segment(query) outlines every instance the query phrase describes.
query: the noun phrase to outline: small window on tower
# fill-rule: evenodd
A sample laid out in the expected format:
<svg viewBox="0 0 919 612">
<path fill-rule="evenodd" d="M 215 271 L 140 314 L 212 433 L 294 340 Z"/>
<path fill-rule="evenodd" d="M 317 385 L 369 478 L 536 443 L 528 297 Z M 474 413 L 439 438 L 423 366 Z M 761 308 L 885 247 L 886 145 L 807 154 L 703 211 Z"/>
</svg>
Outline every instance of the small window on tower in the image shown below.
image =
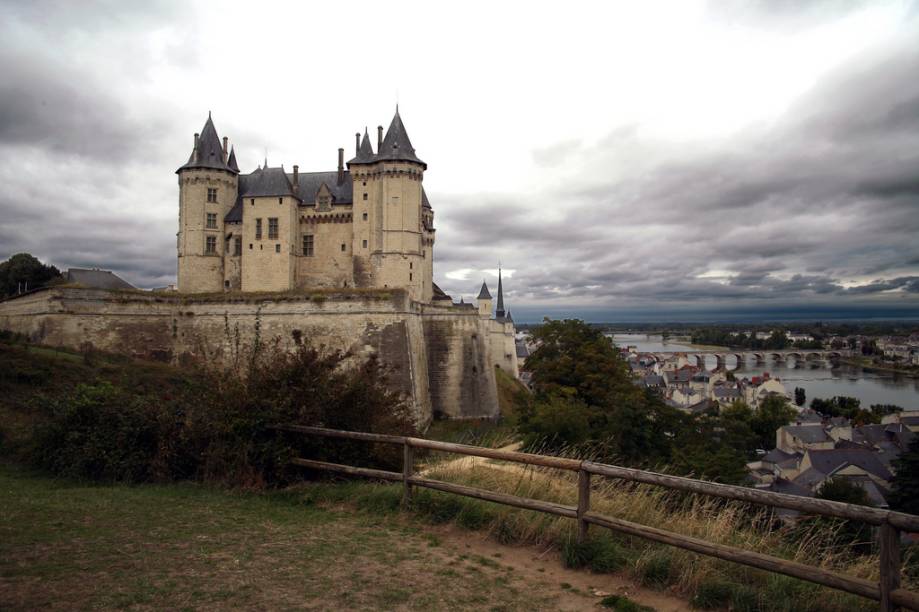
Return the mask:
<svg viewBox="0 0 919 612">
<path fill-rule="evenodd" d="M 346 244 L 342 243 L 341 246 L 341 251 L 344 252 L 346 251 Z"/>
<path fill-rule="evenodd" d="M 257 217 L 256 221 L 255 234 L 255 238 L 256 240 L 260 240 L 262 236 L 262 219 Z"/>
<path fill-rule="evenodd" d="M 241 237 L 237 237 L 235 238 L 234 247 L 234 255 L 239 256 L 241 255 L 242 249 L 242 241 Z"/>
<path fill-rule="evenodd" d="M 216 254 L 216 236 L 208 236 L 206 239 L 206 254 Z"/>
<path fill-rule="evenodd" d="M 367 248 L 368 246 L 368 242 L 367 240 L 363 240 L 362 243 L 363 248 Z"/>
<path fill-rule="evenodd" d="M 207 213 L 206 218 L 206 225 L 207 229 L 217 229 L 217 213 Z"/>
<path fill-rule="evenodd" d="M 283 204 L 283 197 L 279 197 L 279 205 Z"/>
<path fill-rule="evenodd" d="M 281 251 L 281 246 L 280 244 L 276 244 L 276 253 L 280 253 Z"/>
<path fill-rule="evenodd" d="M 368 219 L 368 213 L 364 212 L 362 215 L 362 220 L 367 221 Z"/>
<path fill-rule="evenodd" d="M 409 262 L 409 266 L 410 270 L 413 269 L 413 262 Z"/>
<path fill-rule="evenodd" d="M 409 281 L 411 282 L 413 278 L 413 274 L 411 273 L 409 273 Z"/>
<path fill-rule="evenodd" d="M 364 201 L 368 200 L 368 195 L 367 193 L 363 193 L 363 199 Z"/>
<path fill-rule="evenodd" d="M 302 240 L 302 255 L 310 257 L 314 255 L 314 235 L 303 235 Z"/>
<path fill-rule="evenodd" d="M 268 239 L 278 239 L 279 232 L 278 229 L 278 218 L 268 218 Z"/>
<path fill-rule="evenodd" d="M 217 203 L 217 188 L 207 188 L 207 202 Z"/>
</svg>

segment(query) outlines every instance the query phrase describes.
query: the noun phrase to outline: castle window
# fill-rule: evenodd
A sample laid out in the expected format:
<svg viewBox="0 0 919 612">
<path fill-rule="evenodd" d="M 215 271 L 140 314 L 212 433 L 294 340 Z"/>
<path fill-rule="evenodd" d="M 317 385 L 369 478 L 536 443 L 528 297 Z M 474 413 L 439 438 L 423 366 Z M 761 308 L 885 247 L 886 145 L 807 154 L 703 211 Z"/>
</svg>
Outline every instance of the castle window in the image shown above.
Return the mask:
<svg viewBox="0 0 919 612">
<path fill-rule="evenodd" d="M 261 217 L 256 219 L 255 238 L 256 240 L 260 240 L 262 237 L 262 221 Z"/>
<path fill-rule="evenodd" d="M 364 201 L 368 200 L 368 195 L 367 193 L 363 193 L 363 199 Z"/>
<path fill-rule="evenodd" d="M 278 239 L 278 233 L 279 235 L 278 226 L 278 218 L 268 218 L 268 239 Z"/>
<path fill-rule="evenodd" d="M 365 221 L 369 220 L 368 219 L 368 213 L 364 212 L 362 215 L 362 219 Z"/>
<path fill-rule="evenodd" d="M 253 197 L 250 201 L 251 205 L 254 206 L 255 204 L 255 200 Z"/>
<path fill-rule="evenodd" d="M 280 197 L 279 200 L 279 205 L 282 205 L 283 203 L 283 197 Z"/>
<path fill-rule="evenodd" d="M 251 242 L 249 245 L 249 249 L 251 250 L 253 249 L 253 245 Z"/>
<path fill-rule="evenodd" d="M 310 256 L 310 257 L 314 255 L 314 236 L 306 234 L 302 238 L 302 254 L 305 256 Z"/>
<path fill-rule="evenodd" d="M 280 244 L 276 244 L 276 253 L 280 253 L 281 251 L 281 246 Z"/>
<path fill-rule="evenodd" d="M 367 248 L 368 246 L 368 242 L 366 239 L 362 241 L 362 244 L 363 248 Z"/>
<path fill-rule="evenodd" d="M 207 202 L 213 203 L 217 203 L 217 188 L 207 188 Z"/>
<path fill-rule="evenodd" d="M 216 254 L 216 237 L 212 236 L 208 236 L 206 239 L 206 254 Z"/>
<path fill-rule="evenodd" d="M 362 186 L 366 186 L 367 185 L 366 181 L 363 181 L 362 184 Z"/>
<path fill-rule="evenodd" d="M 217 229 L 217 213 L 206 213 L 206 225 L 207 229 Z"/>
<path fill-rule="evenodd" d="M 410 270 L 413 269 L 413 263 L 411 262 L 409 262 L 409 266 Z"/>
<path fill-rule="evenodd" d="M 241 237 L 236 237 L 234 243 L 234 255 L 239 256 L 241 255 L 242 249 L 242 241 Z"/>
<path fill-rule="evenodd" d="M 341 251 L 344 252 L 346 251 L 346 244 L 342 243 L 341 246 Z"/>
<path fill-rule="evenodd" d="M 411 273 L 409 273 L 409 281 L 411 282 L 413 278 L 413 274 Z"/>
</svg>

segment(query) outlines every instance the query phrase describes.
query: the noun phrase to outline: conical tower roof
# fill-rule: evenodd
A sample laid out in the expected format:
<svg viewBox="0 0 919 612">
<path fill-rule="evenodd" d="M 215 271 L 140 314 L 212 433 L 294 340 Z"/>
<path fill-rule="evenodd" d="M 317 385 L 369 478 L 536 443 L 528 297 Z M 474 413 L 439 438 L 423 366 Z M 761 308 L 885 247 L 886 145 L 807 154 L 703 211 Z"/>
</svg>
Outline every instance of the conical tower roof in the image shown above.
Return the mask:
<svg viewBox="0 0 919 612">
<path fill-rule="evenodd" d="M 373 163 L 376 159 L 369 136 L 367 128 L 365 126 L 365 131 L 357 156 L 348 162 L 348 165 L 355 163 Z"/>
<path fill-rule="evenodd" d="M 397 105 L 395 114 L 387 131 L 379 151 L 377 153 L 377 160 L 398 161 L 407 161 L 420 164 L 426 169 L 426 164 L 416 156 L 414 148 L 411 143 L 401 118 Z"/>
<path fill-rule="evenodd" d="M 488 289 L 484 279 L 479 293 L 477 297 L 478 300 L 487 299 L 491 301 L 492 297 Z"/>
<path fill-rule="evenodd" d="M 503 291 L 501 270 L 499 266 L 498 294 L 497 296 L 496 311 L 496 318 L 500 319 L 504 317 L 505 313 L 504 308 Z"/>
<path fill-rule="evenodd" d="M 223 170 L 230 172 L 234 172 L 223 159 L 223 149 L 210 114 L 197 140 L 197 147 L 192 152 L 187 163 L 176 171 L 201 168 Z"/>
<path fill-rule="evenodd" d="M 235 153 L 235 149 L 232 147 L 228 158 L 227 165 L 230 170 L 238 174 L 239 173 L 239 169 L 236 158 Z"/>
</svg>

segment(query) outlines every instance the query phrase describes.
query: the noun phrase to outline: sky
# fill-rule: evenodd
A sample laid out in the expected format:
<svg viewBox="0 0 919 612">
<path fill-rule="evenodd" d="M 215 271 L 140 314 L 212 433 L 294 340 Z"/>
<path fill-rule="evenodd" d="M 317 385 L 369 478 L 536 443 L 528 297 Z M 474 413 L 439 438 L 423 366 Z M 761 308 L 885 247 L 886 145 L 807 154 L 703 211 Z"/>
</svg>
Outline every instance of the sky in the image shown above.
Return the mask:
<svg viewBox="0 0 919 612">
<path fill-rule="evenodd" d="M 423 181 L 436 215 L 435 282 L 455 298 L 473 299 L 484 279 L 494 289 L 498 264 L 502 264 L 506 301 L 518 321 L 575 315 L 597 321 L 718 318 L 919 317 L 919 2 L 748 1 L 353 3 L 0 1 L 0 259 L 25 251 L 59 267 L 100 267 L 114 270 L 138 287 L 175 283 L 178 188 L 175 171 L 190 155 L 193 138 L 211 111 L 219 135 L 229 137 L 244 173 L 263 161 L 305 171 L 335 170 L 338 146 L 351 153 L 356 132 L 388 125 L 397 103 L 416 152 L 429 165 Z"/>
</svg>

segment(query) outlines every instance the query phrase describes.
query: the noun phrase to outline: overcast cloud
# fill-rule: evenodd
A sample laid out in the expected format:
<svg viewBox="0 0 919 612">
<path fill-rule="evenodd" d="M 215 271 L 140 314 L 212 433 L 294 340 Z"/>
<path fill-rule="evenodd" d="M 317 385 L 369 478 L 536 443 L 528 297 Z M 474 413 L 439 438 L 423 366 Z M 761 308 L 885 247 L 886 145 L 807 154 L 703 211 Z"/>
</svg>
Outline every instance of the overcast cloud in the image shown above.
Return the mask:
<svg viewBox="0 0 919 612">
<path fill-rule="evenodd" d="M 484 278 L 493 286 L 499 259 L 506 270 L 506 299 L 520 319 L 574 313 L 601 319 L 653 317 L 654 313 L 755 312 L 763 315 L 836 309 L 850 316 L 919 313 L 919 14 L 916 2 L 725 2 L 710 3 L 476 4 L 320 5 L 172 3 L 1 2 L 0 35 L 0 259 L 25 250 L 62 268 L 92 266 L 114 269 L 135 285 L 147 287 L 174 283 L 178 188 L 174 172 L 184 161 L 210 109 L 220 135 L 231 138 L 245 173 L 262 160 L 309 170 L 333 170 L 339 145 L 350 148 L 354 132 L 389 122 L 397 99 L 417 153 L 430 165 L 424 182 L 436 214 L 435 276 L 439 286 L 456 297 L 473 298 Z"/>
</svg>

